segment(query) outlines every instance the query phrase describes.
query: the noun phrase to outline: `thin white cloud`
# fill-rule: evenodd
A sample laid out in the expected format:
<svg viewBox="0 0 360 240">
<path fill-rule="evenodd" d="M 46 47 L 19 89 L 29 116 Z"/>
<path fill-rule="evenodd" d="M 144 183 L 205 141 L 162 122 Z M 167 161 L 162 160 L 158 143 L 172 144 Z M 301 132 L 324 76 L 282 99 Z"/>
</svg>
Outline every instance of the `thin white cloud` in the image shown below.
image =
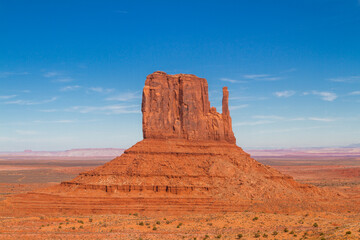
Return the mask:
<svg viewBox="0 0 360 240">
<path fill-rule="evenodd" d="M 65 124 L 77 122 L 74 120 L 56 120 L 48 121 L 40 120 L 36 120 L 32 122 L 35 123 L 52 123 Z"/>
<path fill-rule="evenodd" d="M 247 83 L 247 81 L 238 80 L 226 78 L 220 78 L 220 81 L 234 83 Z"/>
<path fill-rule="evenodd" d="M 110 89 L 99 87 L 92 87 L 88 89 L 90 91 L 100 93 L 110 93 L 114 91 L 114 89 Z"/>
<path fill-rule="evenodd" d="M 249 75 L 244 75 L 242 76 L 246 79 L 258 81 L 275 81 L 283 79 L 282 77 L 279 77 L 267 74 L 247 74 Z"/>
<path fill-rule="evenodd" d="M 336 94 L 332 92 L 328 92 L 322 91 L 323 92 L 317 91 L 312 91 L 310 92 L 304 92 L 303 95 L 311 95 L 309 94 L 313 95 L 320 96 L 322 100 L 327 101 L 333 101 L 337 99 L 338 98 L 337 94 Z"/>
<path fill-rule="evenodd" d="M 126 92 L 128 93 L 123 93 L 115 96 L 106 98 L 107 101 L 118 101 L 125 102 L 141 98 L 141 93 L 139 92 Z"/>
<path fill-rule="evenodd" d="M 325 118 L 313 117 L 309 117 L 308 120 L 314 121 L 327 122 L 332 122 L 337 120 L 333 118 Z"/>
<path fill-rule="evenodd" d="M 44 109 L 42 110 L 38 110 L 41 112 L 46 112 L 50 113 L 53 112 L 57 112 L 60 110 L 56 109 Z"/>
<path fill-rule="evenodd" d="M 283 91 L 275 92 L 274 95 L 278 97 L 282 97 L 287 98 L 292 96 L 295 95 L 296 92 L 292 90 L 287 90 Z"/>
<path fill-rule="evenodd" d="M 268 98 L 264 97 L 260 97 L 244 96 L 241 96 L 237 97 L 229 97 L 229 100 L 247 101 L 256 101 L 265 100 Z"/>
<path fill-rule="evenodd" d="M 352 91 L 354 92 L 350 92 L 349 95 L 360 95 L 360 91 Z M 360 0 L 359 0 L 359 1 L 360 1 Z"/>
<path fill-rule="evenodd" d="M 264 119 L 279 120 L 283 120 L 284 118 L 284 117 L 273 115 L 254 115 L 256 116 L 252 116 L 252 118 L 257 119 Z"/>
<path fill-rule="evenodd" d="M 19 75 L 27 75 L 30 73 L 26 72 L 0 72 L 0 78 L 6 78 L 10 76 Z"/>
<path fill-rule="evenodd" d="M 6 96 L 2 95 L 4 96 L 0 96 L 0 99 L 5 99 L 5 100 L 13 98 L 17 96 L 18 95 L 4 95 Z"/>
<path fill-rule="evenodd" d="M 56 77 L 63 75 L 62 74 L 62 73 L 55 71 L 50 71 L 43 74 L 43 76 L 47 78 Z"/>
<path fill-rule="evenodd" d="M 36 105 L 48 103 L 52 102 L 57 100 L 57 97 L 53 97 L 53 98 L 40 101 L 23 100 L 17 100 L 5 102 L 5 104 L 9 104 L 24 105 Z"/>
<path fill-rule="evenodd" d="M 265 120 L 258 120 L 260 121 L 255 121 L 243 122 L 239 122 L 232 124 L 235 126 L 254 126 L 268 124 L 273 123 L 273 121 Z"/>
<path fill-rule="evenodd" d="M 284 128 L 278 129 L 272 130 L 274 129 L 269 130 L 265 130 L 257 132 L 260 134 L 269 133 L 280 133 L 287 132 L 298 131 L 302 131 L 306 130 L 322 128 L 326 128 L 326 126 L 315 126 L 311 127 L 297 128 Z"/>
<path fill-rule="evenodd" d="M 73 91 L 78 89 L 82 87 L 78 85 L 74 85 L 72 86 L 67 86 L 60 89 L 60 91 Z"/>
<path fill-rule="evenodd" d="M 350 76 L 346 77 L 341 77 L 327 79 L 330 81 L 335 82 L 341 82 L 350 83 L 360 81 L 360 76 Z"/>
<path fill-rule="evenodd" d="M 62 78 L 54 79 L 53 82 L 67 83 L 70 82 L 75 81 L 71 78 L 69 77 L 66 77 Z"/>
<path fill-rule="evenodd" d="M 229 109 L 230 111 L 240 109 L 246 108 L 250 105 L 246 104 L 241 104 L 243 105 L 238 105 L 230 106 Z"/>
<path fill-rule="evenodd" d="M 121 114 L 136 113 L 140 113 L 140 107 L 137 105 L 109 105 L 105 106 L 74 106 L 66 110 L 67 111 L 77 112 L 82 113 L 100 113 L 109 115 L 110 114 Z"/>
<path fill-rule="evenodd" d="M 289 122 L 294 121 L 313 121 L 328 122 L 332 122 L 338 120 L 334 118 L 316 117 L 298 117 L 292 118 L 274 115 L 254 115 L 256 116 L 252 116 L 252 118 L 257 119 L 268 121 L 274 121 L 272 122 L 279 121 L 285 121 Z"/>
<path fill-rule="evenodd" d="M 15 130 L 16 133 L 22 135 L 37 135 L 38 133 L 37 131 L 27 130 Z"/>
</svg>

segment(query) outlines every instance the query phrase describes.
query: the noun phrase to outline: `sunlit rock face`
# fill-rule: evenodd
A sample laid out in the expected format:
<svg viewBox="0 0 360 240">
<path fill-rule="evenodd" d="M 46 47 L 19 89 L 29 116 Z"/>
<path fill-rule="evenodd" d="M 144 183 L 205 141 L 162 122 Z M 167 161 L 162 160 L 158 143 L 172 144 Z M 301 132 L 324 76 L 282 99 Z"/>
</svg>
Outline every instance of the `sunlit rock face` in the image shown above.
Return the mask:
<svg viewBox="0 0 360 240">
<path fill-rule="evenodd" d="M 236 140 L 233 133 L 230 114 L 228 106 L 228 102 L 229 92 L 225 86 L 223 89 L 222 114 L 218 113 L 214 107 L 210 107 L 208 92 L 208 85 L 206 79 L 189 74 L 183 74 L 169 75 L 163 72 L 156 72 L 147 76 L 143 93 L 142 109 L 143 117 L 143 133 L 144 139 L 170 139 L 205 140 L 224 141 L 235 144 Z"/>
</svg>

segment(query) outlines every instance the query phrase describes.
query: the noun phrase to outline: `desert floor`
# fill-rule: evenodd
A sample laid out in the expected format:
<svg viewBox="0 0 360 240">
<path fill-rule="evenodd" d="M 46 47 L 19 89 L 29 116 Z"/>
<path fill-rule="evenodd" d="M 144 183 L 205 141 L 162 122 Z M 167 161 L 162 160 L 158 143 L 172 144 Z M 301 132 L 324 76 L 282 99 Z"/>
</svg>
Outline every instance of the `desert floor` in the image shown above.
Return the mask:
<svg viewBox="0 0 360 240">
<path fill-rule="evenodd" d="M 240 213 L 226 213 L 174 216 L 160 215 L 156 216 L 133 213 L 129 215 L 62 216 L 58 217 L 47 216 L 21 217 L 0 217 L 0 239 L 240 239 L 360 239 L 360 212 L 335 213 L 323 212 L 305 212 L 289 214 L 250 212 L 242 212 Z M 80 172 L 88 170 L 109 161 L 110 159 L 83 160 L 79 159 L 34 159 L 4 158 L 0 161 L 0 202 L 13 194 L 22 193 L 53 185 L 65 180 L 70 180 Z M 328 158 L 302 159 L 294 157 L 292 158 L 257 158 L 258 161 L 271 166 L 303 183 L 309 183 L 321 187 L 331 188 L 345 193 L 360 200 L 360 158 Z"/>
</svg>

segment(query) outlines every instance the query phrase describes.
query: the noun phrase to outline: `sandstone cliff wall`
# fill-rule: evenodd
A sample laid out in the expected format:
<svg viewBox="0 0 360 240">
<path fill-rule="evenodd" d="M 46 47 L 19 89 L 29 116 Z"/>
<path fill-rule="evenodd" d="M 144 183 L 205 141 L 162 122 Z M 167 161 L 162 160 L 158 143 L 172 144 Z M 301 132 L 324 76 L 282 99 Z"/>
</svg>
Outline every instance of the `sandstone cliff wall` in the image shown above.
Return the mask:
<svg viewBox="0 0 360 240">
<path fill-rule="evenodd" d="M 214 107 L 210 107 L 208 92 L 208 85 L 206 79 L 196 77 L 195 75 L 185 74 L 169 75 L 163 72 L 156 72 L 147 76 L 143 93 L 142 109 L 143 117 L 143 133 L 144 139 L 170 139 L 168 138 L 195 140 L 207 140 L 224 141 L 235 144 L 236 140 L 233 133 L 230 114 L 228 106 L 228 102 L 229 92 L 225 86 L 223 89 L 222 114 L 218 113 Z"/>
</svg>

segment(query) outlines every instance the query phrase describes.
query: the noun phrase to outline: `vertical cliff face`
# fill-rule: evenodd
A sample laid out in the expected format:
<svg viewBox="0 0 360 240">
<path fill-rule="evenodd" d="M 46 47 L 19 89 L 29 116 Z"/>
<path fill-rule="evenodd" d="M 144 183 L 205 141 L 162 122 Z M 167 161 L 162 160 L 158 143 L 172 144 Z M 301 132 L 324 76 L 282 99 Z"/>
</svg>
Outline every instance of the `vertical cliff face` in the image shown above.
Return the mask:
<svg viewBox="0 0 360 240">
<path fill-rule="evenodd" d="M 232 130 L 231 119 L 228 106 L 228 101 L 229 93 L 226 87 L 223 90 L 222 114 L 218 113 L 214 107 L 210 108 L 208 92 L 208 85 L 206 79 L 196 77 L 195 75 L 185 74 L 169 75 L 163 72 L 156 72 L 147 76 L 143 93 L 142 107 L 143 119 L 143 133 L 144 139 L 168 139 L 173 138 L 177 139 L 200 140 L 206 140 L 225 141 L 236 144 L 236 140 Z"/>
</svg>

